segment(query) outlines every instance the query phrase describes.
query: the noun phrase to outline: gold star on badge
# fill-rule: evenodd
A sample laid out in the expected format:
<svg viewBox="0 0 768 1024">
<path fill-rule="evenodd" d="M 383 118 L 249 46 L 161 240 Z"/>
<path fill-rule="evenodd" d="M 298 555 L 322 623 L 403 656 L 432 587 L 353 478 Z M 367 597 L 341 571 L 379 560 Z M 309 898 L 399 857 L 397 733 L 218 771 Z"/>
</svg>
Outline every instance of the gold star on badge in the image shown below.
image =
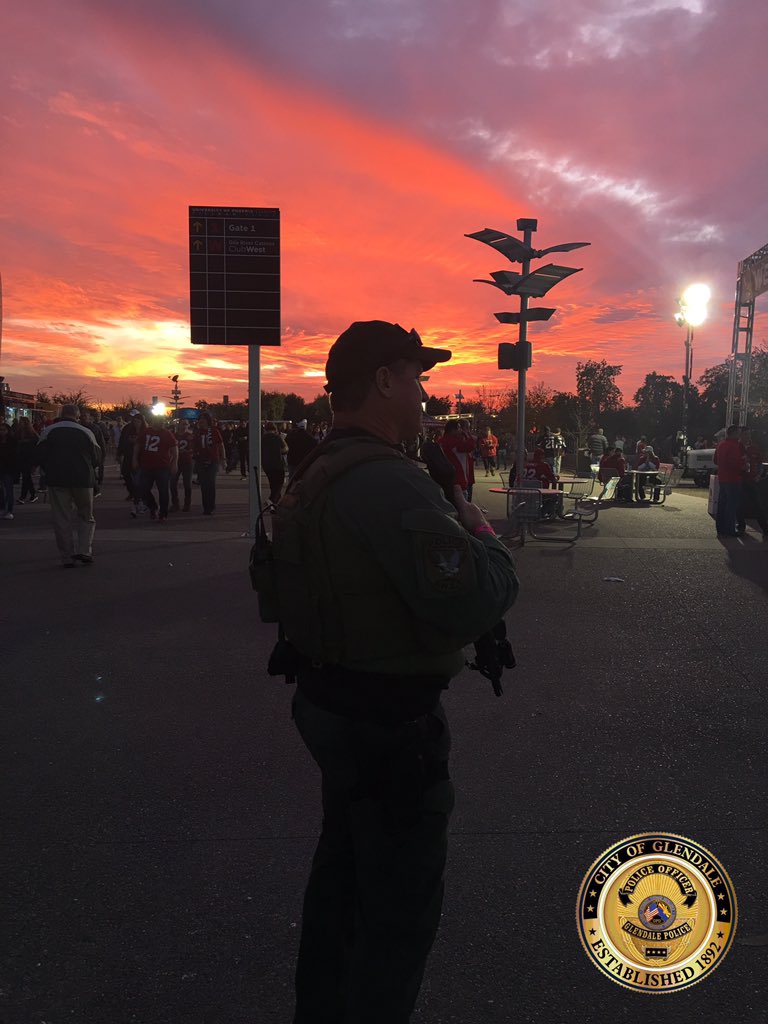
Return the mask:
<svg viewBox="0 0 768 1024">
<path fill-rule="evenodd" d="M 719 893 L 717 898 L 722 901 L 723 900 L 725 899 L 725 895 L 723 893 Z"/>
<path fill-rule="evenodd" d="M 588 912 L 592 912 L 594 910 L 593 906 L 588 906 L 587 909 Z"/>
<path fill-rule="evenodd" d="M 727 916 L 727 912 L 726 908 L 722 908 L 719 913 L 723 916 Z"/>
<path fill-rule="evenodd" d="M 589 895 L 593 898 L 596 897 L 596 892 L 594 891 L 590 891 Z"/>
</svg>

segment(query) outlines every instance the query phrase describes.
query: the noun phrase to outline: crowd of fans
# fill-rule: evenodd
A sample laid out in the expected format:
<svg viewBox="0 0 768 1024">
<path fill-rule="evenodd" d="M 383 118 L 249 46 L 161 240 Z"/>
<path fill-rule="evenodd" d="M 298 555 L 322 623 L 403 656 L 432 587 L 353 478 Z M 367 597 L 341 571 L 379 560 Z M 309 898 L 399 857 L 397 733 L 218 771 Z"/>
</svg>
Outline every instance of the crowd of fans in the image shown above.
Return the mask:
<svg viewBox="0 0 768 1024">
<path fill-rule="evenodd" d="M 124 417 L 104 419 L 97 410 L 80 409 L 78 422 L 92 432 L 102 455 L 95 470 L 94 498 L 100 495 L 105 465 L 112 456 L 119 468 L 134 519 L 149 512 L 149 518 L 165 522 L 169 512 L 190 512 L 194 484 L 199 486 L 204 516 L 215 512 L 217 472 L 238 473 L 243 481 L 249 477 L 249 426 L 247 421 L 216 423 L 205 410 L 196 421 L 179 420 L 170 428 L 134 409 Z M 516 437 L 509 433 L 496 434 L 490 425 L 475 433 L 470 420 L 457 418 L 429 430 L 405 450 L 410 457 L 423 461 L 427 447 L 437 445 L 452 467 L 456 482 L 471 501 L 477 473 L 489 478 L 508 468 L 515 478 Z M 23 417 L 10 424 L 0 421 L 0 517 L 13 520 L 15 504 L 35 503 L 45 486 L 45 473 L 36 454 L 39 441 L 53 421 Z M 657 499 L 659 480 L 654 474 L 662 462 L 673 458 L 667 450 L 675 439 L 628 439 L 619 433 L 610 441 L 601 427 L 594 427 L 583 450 L 604 485 L 613 476 L 619 477 L 618 500 L 633 500 L 629 470 L 644 472 L 635 495 L 643 502 L 646 486 Z M 261 438 L 262 467 L 269 485 L 268 501 L 279 502 L 285 483 L 304 458 L 328 434 L 328 423 L 309 424 L 306 419 L 290 424 L 282 421 L 263 423 Z M 527 435 L 522 478 L 545 488 L 556 486 L 565 452 L 575 453 L 575 439 L 566 439 L 560 427 Z M 757 479 L 755 473 L 762 470 L 762 454 L 752 438 L 745 433 L 743 477 L 747 487 Z M 713 448 L 726 437 L 723 429 L 714 440 L 699 434 L 691 447 L 696 450 Z"/>
</svg>

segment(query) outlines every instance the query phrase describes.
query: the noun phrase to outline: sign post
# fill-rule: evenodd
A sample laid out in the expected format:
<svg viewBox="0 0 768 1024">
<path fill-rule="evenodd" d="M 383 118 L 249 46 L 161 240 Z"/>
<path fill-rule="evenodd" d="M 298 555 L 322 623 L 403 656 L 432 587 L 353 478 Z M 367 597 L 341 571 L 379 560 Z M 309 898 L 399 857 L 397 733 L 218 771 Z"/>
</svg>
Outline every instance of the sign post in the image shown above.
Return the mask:
<svg viewBox="0 0 768 1024">
<path fill-rule="evenodd" d="M 249 349 L 249 534 L 255 536 L 256 523 L 261 511 L 257 497 L 261 468 L 261 423 L 260 346 L 279 346 L 281 342 L 280 301 L 280 210 L 275 208 L 189 206 L 190 269 L 190 319 L 192 343 L 206 345 L 247 345 Z"/>
<path fill-rule="evenodd" d="M 556 284 L 580 270 L 549 263 L 530 272 L 531 261 L 554 252 L 568 252 L 591 244 L 587 242 L 561 243 L 539 251 L 532 248 L 532 236 L 539 226 L 536 218 L 518 218 L 517 229 L 523 232 L 523 241 L 498 230 L 488 228 L 465 235 L 490 246 L 503 254 L 509 261 L 522 263 L 522 273 L 503 271 L 492 272 L 490 281 L 480 280 L 499 289 L 508 295 L 517 295 L 520 300 L 520 312 L 514 313 L 506 311 L 494 314 L 499 323 L 519 325 L 519 340 L 516 344 L 500 343 L 498 354 L 498 369 L 514 369 L 518 370 L 517 421 L 517 438 L 515 468 L 515 482 L 519 487 L 523 477 L 526 446 L 525 412 L 526 398 L 526 374 L 531 365 L 531 344 L 527 340 L 527 326 L 529 321 L 547 321 L 556 309 L 538 307 L 529 309 L 529 298 L 541 298 Z"/>
</svg>

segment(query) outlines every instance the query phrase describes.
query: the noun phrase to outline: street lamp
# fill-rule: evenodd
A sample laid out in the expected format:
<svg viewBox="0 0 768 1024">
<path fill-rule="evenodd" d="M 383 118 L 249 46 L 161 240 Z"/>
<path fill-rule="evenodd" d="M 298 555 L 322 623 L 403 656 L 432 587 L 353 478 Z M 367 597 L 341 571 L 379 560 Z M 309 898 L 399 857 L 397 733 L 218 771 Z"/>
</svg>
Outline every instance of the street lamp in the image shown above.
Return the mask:
<svg viewBox="0 0 768 1024">
<path fill-rule="evenodd" d="M 178 420 L 178 411 L 179 403 L 182 397 L 178 381 L 179 381 L 179 373 L 168 377 L 168 378 L 173 384 L 173 388 L 171 392 L 171 399 L 174 405 L 174 418 Z"/>
<path fill-rule="evenodd" d="M 688 409 L 690 384 L 692 373 L 692 361 L 694 330 L 705 322 L 707 315 L 707 304 L 711 296 L 711 291 L 707 285 L 698 283 L 689 286 L 678 301 L 679 309 L 675 316 L 678 326 L 686 326 L 685 355 L 685 372 L 683 378 L 683 401 L 681 429 L 678 436 L 682 456 L 687 448 Z"/>
</svg>

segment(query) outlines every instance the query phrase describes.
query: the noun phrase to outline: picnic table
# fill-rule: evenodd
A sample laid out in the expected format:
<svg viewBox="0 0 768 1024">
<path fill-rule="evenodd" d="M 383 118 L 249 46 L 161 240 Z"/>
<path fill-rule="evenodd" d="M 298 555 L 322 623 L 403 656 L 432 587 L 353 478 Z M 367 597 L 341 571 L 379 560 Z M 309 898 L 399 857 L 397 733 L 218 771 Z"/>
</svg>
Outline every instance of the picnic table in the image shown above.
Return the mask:
<svg viewBox="0 0 768 1024">
<path fill-rule="evenodd" d="M 527 535 L 539 540 L 573 543 L 581 536 L 582 527 L 596 522 L 600 506 L 600 497 L 590 497 L 578 490 L 565 491 L 564 487 L 537 487 L 523 484 L 519 487 L 490 488 L 491 493 L 505 493 L 507 501 L 507 517 L 517 528 L 517 536 L 522 546 Z M 542 534 L 535 531 L 537 523 L 555 519 L 564 520 L 576 524 L 576 533 Z M 563 501 L 568 498 L 574 499 L 573 511 L 564 512 Z M 570 478 L 578 485 L 593 485 L 592 479 Z M 550 503 L 551 513 L 547 516 L 545 508 L 546 499 L 555 499 Z M 613 491 L 618 480 L 611 485 Z M 564 484 L 569 481 L 560 481 Z"/>
<path fill-rule="evenodd" d="M 683 473 L 683 467 L 677 467 L 670 463 L 661 463 L 658 468 L 651 470 L 632 469 L 627 472 L 632 478 L 632 498 L 639 503 L 644 503 L 662 505 L 675 486 L 679 483 Z M 654 496 L 650 499 L 640 497 L 640 491 L 645 489 L 645 477 L 656 477 L 655 481 L 648 479 L 646 484 L 654 490 Z"/>
</svg>

